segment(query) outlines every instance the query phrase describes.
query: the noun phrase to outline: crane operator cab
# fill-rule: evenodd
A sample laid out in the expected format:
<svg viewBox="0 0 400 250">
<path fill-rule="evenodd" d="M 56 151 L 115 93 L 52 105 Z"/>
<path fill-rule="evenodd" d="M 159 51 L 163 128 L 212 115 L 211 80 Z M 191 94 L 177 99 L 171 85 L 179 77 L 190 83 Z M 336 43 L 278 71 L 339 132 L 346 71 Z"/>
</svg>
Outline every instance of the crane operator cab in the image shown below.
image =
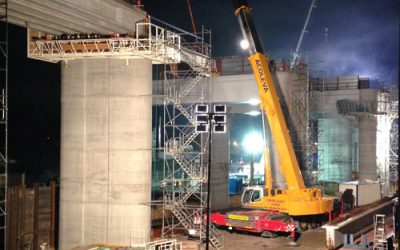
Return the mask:
<svg viewBox="0 0 400 250">
<path fill-rule="evenodd" d="M 248 205 L 252 203 L 257 203 L 262 201 L 263 196 L 264 192 L 263 187 L 259 186 L 249 186 L 244 189 L 241 200 L 241 204 L 244 206 Z"/>
</svg>

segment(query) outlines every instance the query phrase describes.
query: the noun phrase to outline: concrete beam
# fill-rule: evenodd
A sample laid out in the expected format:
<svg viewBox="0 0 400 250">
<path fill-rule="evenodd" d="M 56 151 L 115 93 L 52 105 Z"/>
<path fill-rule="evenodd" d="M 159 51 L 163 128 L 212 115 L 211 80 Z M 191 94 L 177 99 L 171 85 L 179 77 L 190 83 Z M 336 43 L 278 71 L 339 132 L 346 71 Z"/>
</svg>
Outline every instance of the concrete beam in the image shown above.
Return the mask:
<svg viewBox="0 0 400 250">
<path fill-rule="evenodd" d="M 132 6 L 121 0 L 87 0 L 83 1 L 75 0 L 32 0 L 28 1 L 24 0 L 8 0 L 8 21 L 13 24 L 24 27 L 28 27 L 42 31 L 55 34 L 66 33 L 96 33 L 109 34 L 113 32 L 126 33 L 135 31 L 135 23 L 146 18 L 146 12 L 138 8 Z"/>
</svg>

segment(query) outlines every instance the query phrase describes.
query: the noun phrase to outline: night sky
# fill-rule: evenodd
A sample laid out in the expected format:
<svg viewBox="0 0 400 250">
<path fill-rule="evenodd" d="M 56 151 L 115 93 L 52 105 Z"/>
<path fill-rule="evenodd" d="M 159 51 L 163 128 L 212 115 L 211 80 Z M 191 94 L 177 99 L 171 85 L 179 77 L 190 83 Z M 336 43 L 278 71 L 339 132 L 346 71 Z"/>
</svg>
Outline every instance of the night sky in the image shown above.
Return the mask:
<svg viewBox="0 0 400 250">
<path fill-rule="evenodd" d="M 312 13 L 308 29 L 309 33 L 304 38 L 301 52 L 304 56 L 308 55 L 308 59 L 313 69 L 325 71 L 325 75 L 359 75 L 381 80 L 390 85 L 398 85 L 399 71 L 399 17 L 400 1 L 396 0 L 317 0 L 316 7 Z M 291 52 L 296 46 L 312 0 L 248 0 L 249 5 L 253 8 L 253 17 L 264 46 L 264 50 L 274 57 L 282 57 L 288 59 Z M 213 56 L 227 56 L 244 54 L 238 45 L 241 38 L 239 26 L 233 12 L 231 0 L 191 0 L 192 10 L 198 31 L 202 25 L 212 30 L 213 38 Z M 170 0 L 166 1 L 152 0 L 142 0 L 149 14 L 188 31 L 192 31 L 188 8 L 185 0 Z M 328 28 L 328 42 L 325 42 L 325 28 Z"/>
<path fill-rule="evenodd" d="M 9 27 L 9 89 L 8 93 L 9 109 L 9 173 L 26 173 L 26 179 L 28 184 L 35 182 L 47 182 L 52 179 L 56 179 L 59 171 L 60 111 L 60 65 L 35 60 L 27 59 L 26 54 L 26 30 L 22 28 L 11 25 Z"/>
<path fill-rule="evenodd" d="M 399 74 L 399 0 L 318 0 L 309 24 L 309 33 L 305 36 L 302 48 L 303 55 L 307 55 L 313 69 L 324 70 L 327 75 L 359 75 L 381 80 L 390 85 L 397 86 Z M 9 144 L 10 172 L 26 172 L 29 182 L 46 182 L 57 177 L 59 168 L 60 116 L 60 65 L 26 59 L 26 30 L 11 25 L 9 43 Z M 305 20 L 311 0 L 248 0 L 253 9 L 254 19 L 262 39 L 265 51 L 275 57 L 289 58 L 290 53 L 295 47 Z M 198 29 L 203 25 L 212 31 L 213 41 L 213 56 L 245 55 L 238 45 L 241 38 L 239 26 L 233 13 L 231 0 L 191 0 L 193 13 Z M 189 14 L 185 0 L 141 0 L 149 14 L 191 32 L 192 30 Z M 328 42 L 325 42 L 325 27 L 329 28 Z"/>
</svg>

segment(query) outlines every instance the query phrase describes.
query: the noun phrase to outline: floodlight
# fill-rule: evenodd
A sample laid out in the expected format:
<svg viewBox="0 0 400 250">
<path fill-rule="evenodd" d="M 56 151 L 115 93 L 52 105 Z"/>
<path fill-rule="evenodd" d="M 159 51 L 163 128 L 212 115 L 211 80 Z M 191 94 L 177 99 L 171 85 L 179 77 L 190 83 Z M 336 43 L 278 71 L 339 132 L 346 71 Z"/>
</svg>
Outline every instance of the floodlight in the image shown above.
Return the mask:
<svg viewBox="0 0 400 250">
<path fill-rule="evenodd" d="M 226 115 L 213 115 L 214 122 L 219 124 L 222 123 L 226 123 Z"/>
<path fill-rule="evenodd" d="M 214 113 L 226 113 L 226 105 L 218 104 L 216 105 L 214 105 Z"/>
<path fill-rule="evenodd" d="M 245 150 L 249 153 L 255 154 L 260 152 L 264 149 L 264 145 L 263 136 L 260 134 L 255 132 L 251 132 L 245 136 L 243 143 Z"/>
<path fill-rule="evenodd" d="M 208 125 L 206 124 L 197 124 L 195 128 L 195 131 L 201 133 L 207 133 L 208 131 Z"/>
<path fill-rule="evenodd" d="M 226 133 L 226 125 L 224 124 L 214 124 L 213 128 L 213 132 L 216 133 Z"/>
<path fill-rule="evenodd" d="M 196 104 L 195 108 L 195 112 L 198 113 L 208 113 L 208 105 L 206 104 Z"/>
<path fill-rule="evenodd" d="M 209 117 L 209 115 L 207 114 L 198 114 L 200 115 L 196 115 L 196 121 L 199 125 L 200 124 L 208 123 Z"/>
<path fill-rule="evenodd" d="M 243 50 L 245 50 L 249 48 L 249 43 L 247 39 L 244 39 L 240 41 L 240 45 Z"/>
</svg>

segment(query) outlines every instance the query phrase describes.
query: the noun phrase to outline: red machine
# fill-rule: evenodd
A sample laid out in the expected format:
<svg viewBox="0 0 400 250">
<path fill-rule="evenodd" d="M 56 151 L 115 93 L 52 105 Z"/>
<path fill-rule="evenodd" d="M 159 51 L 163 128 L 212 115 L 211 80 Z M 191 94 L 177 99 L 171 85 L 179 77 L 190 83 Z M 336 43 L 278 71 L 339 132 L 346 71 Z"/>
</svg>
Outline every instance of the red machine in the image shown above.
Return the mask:
<svg viewBox="0 0 400 250">
<path fill-rule="evenodd" d="M 260 233 L 262 237 L 274 237 L 278 235 L 275 233 L 281 232 L 294 234 L 295 230 L 295 224 L 290 216 L 286 214 L 280 213 L 275 211 L 261 210 L 256 210 L 252 209 L 246 210 L 242 208 L 237 211 L 230 211 L 225 213 L 217 212 L 211 214 L 210 218 L 212 223 L 218 226 L 222 226 L 232 230 L 251 232 L 256 233 Z"/>
</svg>

